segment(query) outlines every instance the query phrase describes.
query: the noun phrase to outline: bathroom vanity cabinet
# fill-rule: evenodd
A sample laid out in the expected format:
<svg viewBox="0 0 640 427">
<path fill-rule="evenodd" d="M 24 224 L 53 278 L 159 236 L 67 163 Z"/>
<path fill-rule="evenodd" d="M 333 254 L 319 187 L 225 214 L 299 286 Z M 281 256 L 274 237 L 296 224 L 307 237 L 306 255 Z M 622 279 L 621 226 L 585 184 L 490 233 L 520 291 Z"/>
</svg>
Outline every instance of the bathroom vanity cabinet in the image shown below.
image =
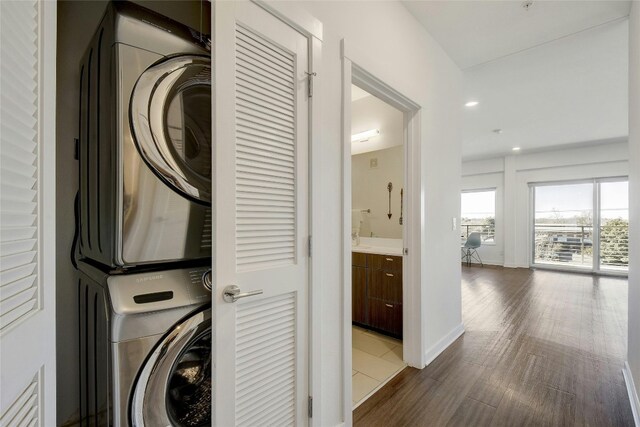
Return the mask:
<svg viewBox="0 0 640 427">
<path fill-rule="evenodd" d="M 354 324 L 390 335 L 402 339 L 402 257 L 368 253 L 352 252 L 352 320 Z"/>
</svg>

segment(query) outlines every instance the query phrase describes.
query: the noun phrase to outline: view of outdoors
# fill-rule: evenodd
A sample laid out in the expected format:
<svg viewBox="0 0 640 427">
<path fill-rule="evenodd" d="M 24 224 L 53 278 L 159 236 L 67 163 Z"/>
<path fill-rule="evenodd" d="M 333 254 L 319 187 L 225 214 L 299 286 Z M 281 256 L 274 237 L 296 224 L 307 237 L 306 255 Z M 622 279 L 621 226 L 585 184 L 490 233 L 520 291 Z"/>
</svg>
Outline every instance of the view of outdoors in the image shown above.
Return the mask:
<svg viewBox="0 0 640 427">
<path fill-rule="evenodd" d="M 549 263 L 588 268 L 615 269 L 626 269 L 628 265 L 628 185 L 627 181 L 609 182 L 602 182 L 540 186 L 535 187 L 534 263 Z M 600 237 L 600 266 L 594 266 L 594 226 L 599 227 Z M 600 185 L 600 204 L 599 211 L 594 198 L 594 185 Z M 594 225 L 594 212 L 599 212 L 600 223 Z"/>
<path fill-rule="evenodd" d="M 483 190 L 481 191 L 470 191 L 461 193 L 461 226 L 462 238 L 466 239 L 471 232 L 478 232 L 482 233 L 482 239 L 484 243 L 493 243 L 495 238 L 495 200 L 496 190 Z"/>
</svg>

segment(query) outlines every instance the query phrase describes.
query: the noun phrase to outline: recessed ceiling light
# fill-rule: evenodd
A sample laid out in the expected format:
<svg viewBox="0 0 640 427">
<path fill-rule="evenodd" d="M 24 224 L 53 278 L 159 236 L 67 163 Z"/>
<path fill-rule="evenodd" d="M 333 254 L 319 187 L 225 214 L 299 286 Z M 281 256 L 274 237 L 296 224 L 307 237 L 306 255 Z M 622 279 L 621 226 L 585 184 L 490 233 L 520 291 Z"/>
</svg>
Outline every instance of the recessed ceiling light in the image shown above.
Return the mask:
<svg viewBox="0 0 640 427">
<path fill-rule="evenodd" d="M 512 151 L 520 151 L 521 148 L 519 147 L 514 147 L 513 146 Z"/>
<path fill-rule="evenodd" d="M 478 105 L 479 103 L 479 101 L 469 101 L 464 105 L 467 107 L 474 107 Z"/>
<path fill-rule="evenodd" d="M 351 140 L 352 142 L 359 141 L 366 141 L 370 138 L 373 137 L 378 136 L 380 132 L 379 129 L 372 129 L 360 133 L 354 134 L 352 135 Z"/>
<path fill-rule="evenodd" d="M 495 134 L 499 134 L 498 135 L 503 133 L 503 130 L 498 128 L 499 129 L 495 129 L 491 132 L 497 133 Z"/>
</svg>

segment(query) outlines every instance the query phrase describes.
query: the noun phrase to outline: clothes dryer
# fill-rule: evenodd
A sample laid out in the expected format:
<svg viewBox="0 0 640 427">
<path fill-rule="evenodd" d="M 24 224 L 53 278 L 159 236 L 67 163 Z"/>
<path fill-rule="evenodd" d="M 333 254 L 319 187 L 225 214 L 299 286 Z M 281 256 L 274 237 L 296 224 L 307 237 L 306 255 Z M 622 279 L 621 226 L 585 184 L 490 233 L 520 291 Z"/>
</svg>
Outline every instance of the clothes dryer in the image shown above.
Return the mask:
<svg viewBox="0 0 640 427">
<path fill-rule="evenodd" d="M 209 258 L 211 254 L 211 197 L 212 179 L 211 144 L 211 70 L 210 43 L 207 35 L 132 3 L 111 2 L 81 63 L 79 139 L 77 154 L 79 159 L 79 251 L 82 256 L 113 268 L 129 268 L 143 265 Z"/>
</svg>

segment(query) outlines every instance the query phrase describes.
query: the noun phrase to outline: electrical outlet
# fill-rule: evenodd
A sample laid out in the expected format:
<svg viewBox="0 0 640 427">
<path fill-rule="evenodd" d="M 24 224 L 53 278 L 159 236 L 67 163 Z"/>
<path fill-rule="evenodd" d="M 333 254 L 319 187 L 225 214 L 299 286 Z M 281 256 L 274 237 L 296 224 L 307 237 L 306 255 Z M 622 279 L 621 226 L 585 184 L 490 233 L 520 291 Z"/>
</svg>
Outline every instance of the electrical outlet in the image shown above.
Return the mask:
<svg viewBox="0 0 640 427">
<path fill-rule="evenodd" d="M 452 231 L 455 231 L 457 228 L 457 217 L 452 217 Z"/>
</svg>

